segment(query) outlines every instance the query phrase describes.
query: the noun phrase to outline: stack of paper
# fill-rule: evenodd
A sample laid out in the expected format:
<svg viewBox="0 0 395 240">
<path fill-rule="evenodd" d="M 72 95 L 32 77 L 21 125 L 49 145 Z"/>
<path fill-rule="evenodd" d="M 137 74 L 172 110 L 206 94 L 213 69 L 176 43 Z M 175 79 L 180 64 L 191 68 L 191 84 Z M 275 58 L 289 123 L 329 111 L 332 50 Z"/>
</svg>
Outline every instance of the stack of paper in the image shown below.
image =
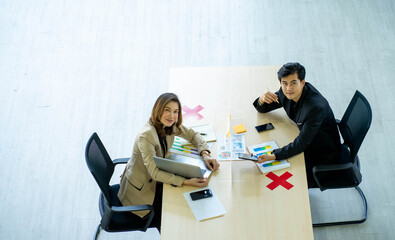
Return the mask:
<svg viewBox="0 0 395 240">
<path fill-rule="evenodd" d="M 196 126 L 191 127 L 193 130 L 201 134 L 201 135 L 206 142 L 214 142 L 216 141 L 216 137 L 213 129 L 211 124 L 206 124 L 202 125 Z M 181 145 L 190 145 L 192 144 L 188 141 L 184 139 L 180 138 L 181 139 L 180 142 Z"/>
</svg>

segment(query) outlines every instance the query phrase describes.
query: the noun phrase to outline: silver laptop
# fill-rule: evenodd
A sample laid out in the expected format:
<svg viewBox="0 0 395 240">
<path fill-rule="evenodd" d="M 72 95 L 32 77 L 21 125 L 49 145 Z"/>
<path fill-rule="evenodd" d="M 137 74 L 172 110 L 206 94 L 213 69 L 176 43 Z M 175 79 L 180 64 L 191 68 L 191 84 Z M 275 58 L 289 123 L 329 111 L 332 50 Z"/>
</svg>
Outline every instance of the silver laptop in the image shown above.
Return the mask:
<svg viewBox="0 0 395 240">
<path fill-rule="evenodd" d="M 175 154 L 172 154 L 169 159 L 164 158 L 155 156 L 153 157 L 156 164 L 158 168 L 164 171 L 188 178 L 208 178 L 212 171 L 207 169 L 203 161 L 201 160 L 184 156 Z"/>
</svg>

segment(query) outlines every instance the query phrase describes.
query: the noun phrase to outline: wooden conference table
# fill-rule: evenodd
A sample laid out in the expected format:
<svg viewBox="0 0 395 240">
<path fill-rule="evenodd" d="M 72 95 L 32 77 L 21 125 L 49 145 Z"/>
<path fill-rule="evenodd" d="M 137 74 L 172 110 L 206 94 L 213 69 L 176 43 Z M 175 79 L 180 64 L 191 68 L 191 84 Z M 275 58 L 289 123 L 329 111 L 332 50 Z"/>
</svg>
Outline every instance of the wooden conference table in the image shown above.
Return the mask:
<svg viewBox="0 0 395 240">
<path fill-rule="evenodd" d="M 237 160 L 220 161 L 220 170 L 214 173 L 210 178 L 209 186 L 214 190 L 227 212 L 224 216 L 199 222 L 195 218 L 182 193 L 198 189 L 195 187 L 185 186 L 177 188 L 165 184 L 163 198 L 161 240 L 186 239 L 282 239 L 313 239 L 313 234 L 303 153 L 288 159 L 291 164 L 290 168 L 273 172 L 279 176 L 288 170 L 293 176 L 286 180 L 294 186 L 288 190 L 281 186 L 271 190 L 266 186 L 273 181 L 262 174 L 253 162 Z M 194 113 L 184 115 L 183 123 L 187 126 L 192 126 L 210 123 L 213 127 L 216 134 L 227 134 L 229 127 L 234 134 L 232 127 L 242 123 L 248 129 L 245 134 L 246 146 L 253 145 L 275 140 L 280 148 L 292 141 L 299 134 L 296 126 L 286 115 L 284 109 L 278 109 L 270 113 L 262 114 L 256 111 L 252 104 L 255 99 L 268 89 L 274 92 L 280 87 L 276 74 L 280 66 L 264 66 L 260 67 L 221 67 L 189 68 L 174 68 L 170 70 L 169 92 L 173 92 L 178 95 L 183 105 L 193 109 L 200 104 L 204 109 L 196 113 L 201 114 L 201 119 Z M 261 133 L 257 133 L 254 127 L 259 124 L 272 122 L 275 129 Z M 212 149 L 212 156 L 216 156 L 216 145 Z"/>
</svg>

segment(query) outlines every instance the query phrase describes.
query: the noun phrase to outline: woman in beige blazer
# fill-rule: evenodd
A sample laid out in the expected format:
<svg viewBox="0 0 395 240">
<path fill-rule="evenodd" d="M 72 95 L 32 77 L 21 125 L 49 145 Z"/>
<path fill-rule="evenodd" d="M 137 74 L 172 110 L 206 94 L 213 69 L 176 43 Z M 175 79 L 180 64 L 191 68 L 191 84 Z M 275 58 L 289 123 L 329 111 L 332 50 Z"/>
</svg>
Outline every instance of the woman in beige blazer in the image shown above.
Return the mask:
<svg viewBox="0 0 395 240">
<path fill-rule="evenodd" d="M 170 93 L 164 93 L 158 97 L 152 110 L 151 116 L 148 121 L 136 137 L 131 158 L 127 164 L 121 178 L 118 196 L 121 202 L 124 206 L 149 204 L 154 206 L 155 215 L 152 225 L 156 227 L 160 232 L 160 225 L 162 198 L 162 183 L 172 184 L 174 186 L 190 185 L 200 187 L 204 187 L 208 185 L 208 180 L 195 178 L 189 179 L 158 169 L 153 159 L 153 156 L 166 157 L 173 143 L 176 135 L 191 142 L 196 146 L 206 165 L 211 170 L 216 171 L 220 164 L 211 156 L 206 144 L 201 135 L 193 130 L 182 125 L 181 104 L 176 94 Z M 143 221 L 150 211 L 142 211 L 138 212 L 133 212 L 136 216 L 136 221 Z"/>
</svg>

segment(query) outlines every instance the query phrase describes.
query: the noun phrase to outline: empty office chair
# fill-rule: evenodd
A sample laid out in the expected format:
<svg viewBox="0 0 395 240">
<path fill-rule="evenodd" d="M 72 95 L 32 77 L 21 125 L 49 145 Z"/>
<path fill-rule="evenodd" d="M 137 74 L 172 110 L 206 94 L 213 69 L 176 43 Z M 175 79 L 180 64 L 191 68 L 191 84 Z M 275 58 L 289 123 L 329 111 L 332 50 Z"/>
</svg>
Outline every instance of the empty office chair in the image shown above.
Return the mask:
<svg viewBox="0 0 395 240">
<path fill-rule="evenodd" d="M 372 118 L 372 113 L 370 105 L 365 97 L 358 91 L 356 91 L 341 121 L 337 121 L 339 130 L 344 142 L 342 143 L 339 164 L 315 166 L 313 169 L 313 176 L 321 191 L 328 189 L 334 189 L 354 187 L 359 193 L 362 199 L 363 205 L 364 217 L 358 220 L 334 222 L 320 223 L 313 224 L 313 227 L 317 227 L 352 224 L 363 223 L 367 218 L 367 201 L 362 191 L 358 186 L 362 180 L 362 176 L 360 170 L 360 162 L 357 153 L 371 124 Z"/>
<path fill-rule="evenodd" d="M 115 165 L 128 162 L 129 158 L 122 158 L 112 161 L 100 139 L 96 133 L 93 134 L 88 141 L 85 151 L 86 162 L 89 169 L 101 190 L 99 198 L 99 210 L 102 218 L 100 223 L 97 228 L 93 239 L 97 239 L 100 229 L 110 232 L 131 231 L 146 231 L 148 227 L 156 227 L 151 225 L 151 222 L 154 216 L 154 211 L 152 205 L 124 206 L 123 207 L 117 196 L 120 186 L 119 184 L 109 185 L 110 180 L 113 174 Z M 149 210 L 151 211 L 146 220 L 143 220 L 137 216 L 132 214 L 131 211 L 141 211 L 144 210 Z"/>
</svg>

